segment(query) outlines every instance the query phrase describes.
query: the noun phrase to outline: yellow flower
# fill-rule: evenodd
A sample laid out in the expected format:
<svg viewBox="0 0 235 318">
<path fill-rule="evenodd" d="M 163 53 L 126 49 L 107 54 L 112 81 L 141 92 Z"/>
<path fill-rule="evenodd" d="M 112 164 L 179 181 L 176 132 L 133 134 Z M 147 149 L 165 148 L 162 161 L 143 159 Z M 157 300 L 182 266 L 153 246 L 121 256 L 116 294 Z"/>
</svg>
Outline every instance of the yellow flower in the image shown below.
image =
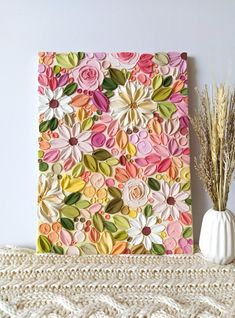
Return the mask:
<svg viewBox="0 0 235 318">
<path fill-rule="evenodd" d="M 120 86 L 115 96 L 111 100 L 110 106 L 111 112 L 112 117 L 119 120 L 120 125 L 122 129 L 128 128 L 132 129 L 135 127 L 146 128 L 147 123 L 153 116 L 152 114 L 156 109 L 157 104 L 151 100 L 151 91 L 147 87 L 139 86 L 136 84 L 129 82 L 124 86 Z"/>
</svg>

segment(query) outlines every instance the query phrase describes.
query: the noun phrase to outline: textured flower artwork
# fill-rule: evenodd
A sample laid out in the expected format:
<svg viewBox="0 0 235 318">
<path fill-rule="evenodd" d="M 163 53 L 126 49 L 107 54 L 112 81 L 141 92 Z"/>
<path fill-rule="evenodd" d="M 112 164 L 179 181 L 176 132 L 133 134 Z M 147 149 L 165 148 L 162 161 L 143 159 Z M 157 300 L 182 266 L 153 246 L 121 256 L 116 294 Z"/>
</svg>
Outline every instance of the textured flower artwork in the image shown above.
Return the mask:
<svg viewBox="0 0 235 318">
<path fill-rule="evenodd" d="M 189 129 L 187 87 L 187 54 L 177 52 L 142 54 L 129 52 L 111 53 L 50 53 L 44 52 L 39 54 L 38 80 L 39 106 L 39 138 L 38 223 L 37 251 L 43 253 L 53 253 L 73 255 L 104 254 L 192 254 L 192 225 L 189 159 Z"/>
</svg>

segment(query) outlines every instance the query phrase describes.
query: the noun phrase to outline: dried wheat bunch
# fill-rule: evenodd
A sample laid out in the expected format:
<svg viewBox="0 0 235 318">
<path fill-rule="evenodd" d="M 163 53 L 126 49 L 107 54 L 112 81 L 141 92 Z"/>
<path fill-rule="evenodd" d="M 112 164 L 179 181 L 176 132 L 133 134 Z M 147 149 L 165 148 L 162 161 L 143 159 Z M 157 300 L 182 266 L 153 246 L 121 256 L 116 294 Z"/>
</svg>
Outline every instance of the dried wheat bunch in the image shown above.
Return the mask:
<svg viewBox="0 0 235 318">
<path fill-rule="evenodd" d="M 214 209 L 220 211 L 224 211 L 226 208 L 231 181 L 235 166 L 235 91 L 228 88 L 223 84 L 215 87 L 214 91 L 209 94 L 207 86 L 200 92 L 198 91 L 200 103 L 197 112 L 191 121 L 199 141 L 200 147 L 200 152 L 199 156 L 195 161 L 195 166 L 199 176 L 203 182 L 206 189 L 213 202 Z"/>
</svg>

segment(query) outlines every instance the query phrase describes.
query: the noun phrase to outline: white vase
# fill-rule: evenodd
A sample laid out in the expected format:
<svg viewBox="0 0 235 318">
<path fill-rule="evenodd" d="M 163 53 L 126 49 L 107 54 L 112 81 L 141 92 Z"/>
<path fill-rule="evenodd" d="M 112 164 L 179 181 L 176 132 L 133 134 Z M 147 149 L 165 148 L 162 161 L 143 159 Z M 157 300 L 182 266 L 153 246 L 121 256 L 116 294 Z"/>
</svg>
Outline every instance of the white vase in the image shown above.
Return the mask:
<svg viewBox="0 0 235 318">
<path fill-rule="evenodd" d="M 235 259 L 235 217 L 230 210 L 221 211 L 217 211 L 213 209 L 209 209 L 205 214 L 203 218 L 199 241 L 199 246 L 203 256 L 209 261 L 219 264 L 227 264 L 231 262 Z"/>
</svg>

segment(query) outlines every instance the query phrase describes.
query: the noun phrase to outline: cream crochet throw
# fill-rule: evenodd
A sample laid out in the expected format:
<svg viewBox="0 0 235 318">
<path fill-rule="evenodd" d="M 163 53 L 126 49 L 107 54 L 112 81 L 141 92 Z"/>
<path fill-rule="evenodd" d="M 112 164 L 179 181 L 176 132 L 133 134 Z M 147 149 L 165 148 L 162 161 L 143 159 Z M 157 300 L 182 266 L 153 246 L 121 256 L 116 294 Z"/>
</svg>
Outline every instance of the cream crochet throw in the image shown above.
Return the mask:
<svg viewBox="0 0 235 318">
<path fill-rule="evenodd" d="M 225 266 L 214 265 L 206 262 L 198 252 L 191 256 L 153 256 L 149 255 L 95 256 L 78 257 L 74 256 L 62 256 L 50 254 L 35 255 L 35 250 L 11 248 L 0 248 L 0 318 L 7 318 L 87 318 L 123 318 L 127 317 L 150 318 L 191 318 L 198 317 L 202 318 L 219 317 L 231 318 L 235 316 L 235 263 Z"/>
</svg>

